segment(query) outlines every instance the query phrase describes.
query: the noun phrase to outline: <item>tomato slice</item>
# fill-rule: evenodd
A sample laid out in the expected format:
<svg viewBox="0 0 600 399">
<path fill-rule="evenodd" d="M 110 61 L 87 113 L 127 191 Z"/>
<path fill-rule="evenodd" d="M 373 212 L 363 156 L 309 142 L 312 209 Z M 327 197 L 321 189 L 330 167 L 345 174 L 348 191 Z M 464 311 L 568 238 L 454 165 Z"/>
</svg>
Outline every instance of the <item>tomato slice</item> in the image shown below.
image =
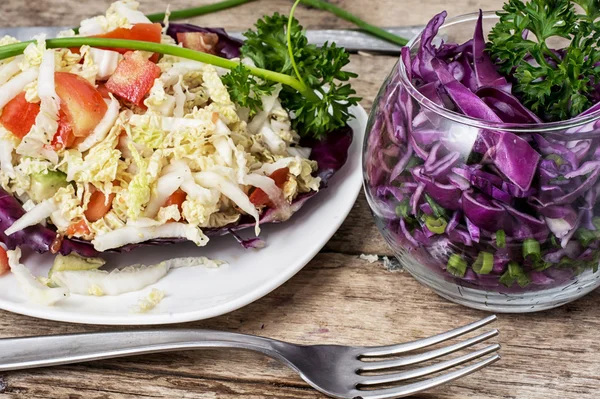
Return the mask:
<svg viewBox="0 0 600 399">
<path fill-rule="evenodd" d="M 80 220 L 79 222 L 72 224 L 67 228 L 66 235 L 69 237 L 78 236 L 83 237 L 87 236 L 91 233 L 88 225 L 86 221 L 84 220 Z"/>
<path fill-rule="evenodd" d="M 54 150 L 59 150 L 68 148 L 72 147 L 74 143 L 76 138 L 73 133 L 71 125 L 67 120 L 65 113 L 61 109 L 59 112 L 58 127 L 57 131 L 54 136 L 51 145 Z"/>
<path fill-rule="evenodd" d="M 25 92 L 22 92 L 5 105 L 1 112 L 0 123 L 8 130 L 16 136 L 21 139 L 28 134 L 35 122 L 36 117 L 40 110 L 40 104 L 30 103 L 25 99 Z"/>
<path fill-rule="evenodd" d="M 98 92 L 100 93 L 102 97 L 106 99 L 110 99 L 109 93 L 110 93 L 109 91 L 106 87 L 104 83 L 99 83 L 97 87 Z"/>
<path fill-rule="evenodd" d="M 87 137 L 99 123 L 107 111 L 107 106 L 99 91 L 85 79 L 75 74 L 64 72 L 55 72 L 55 80 L 56 92 L 61 100 L 61 111 L 64 113 L 66 121 L 70 126 L 75 137 Z"/>
<path fill-rule="evenodd" d="M 144 58 L 142 54 L 138 52 L 129 52 L 125 54 L 124 59 L 120 61 L 114 73 L 105 84 L 106 88 L 112 93 L 139 106 L 143 106 L 143 100 L 152 87 L 155 79 L 159 77 L 161 72 L 159 67 L 152 62 Z"/>
<path fill-rule="evenodd" d="M 0 245 L 0 275 L 4 274 L 10 271 L 10 267 L 8 261 L 8 256 L 6 250 L 2 247 Z"/>
<path fill-rule="evenodd" d="M 219 39 L 218 35 L 214 33 L 196 32 L 183 32 L 181 33 L 177 33 L 177 42 L 182 44 L 186 48 L 210 54 L 215 55 L 217 54 L 217 46 Z"/>
<path fill-rule="evenodd" d="M 112 203 L 115 197 L 115 193 L 111 193 L 108 198 L 108 202 L 104 193 L 98 190 L 93 193 L 90 198 L 87 209 L 84 213 L 85 217 L 89 222 L 93 223 L 101 219 L 109 212 L 112 207 Z"/>
<path fill-rule="evenodd" d="M 167 200 L 164 206 L 165 207 L 167 207 L 173 205 L 177 205 L 179 209 L 180 212 L 182 212 L 182 206 L 185 201 L 187 198 L 187 193 L 180 189 L 179 189 L 173 193 Z"/>
<path fill-rule="evenodd" d="M 256 188 L 251 194 L 249 198 L 252 203 L 256 206 L 262 206 L 266 205 L 270 207 L 274 207 L 268 195 L 260 188 Z M 282 189 L 288 178 L 289 170 L 288 168 L 282 168 L 273 172 L 269 177 L 274 180 L 276 186 Z"/>
<path fill-rule="evenodd" d="M 90 36 L 96 38 L 104 38 L 121 39 L 142 41 L 149 42 L 160 43 L 162 38 L 162 26 L 158 23 L 139 23 L 133 25 L 130 29 L 126 28 L 117 28 L 107 33 Z M 130 49 L 106 48 L 106 50 L 115 51 L 124 54 L 131 51 Z M 150 61 L 156 62 L 158 59 L 158 54 L 154 54 Z"/>
</svg>

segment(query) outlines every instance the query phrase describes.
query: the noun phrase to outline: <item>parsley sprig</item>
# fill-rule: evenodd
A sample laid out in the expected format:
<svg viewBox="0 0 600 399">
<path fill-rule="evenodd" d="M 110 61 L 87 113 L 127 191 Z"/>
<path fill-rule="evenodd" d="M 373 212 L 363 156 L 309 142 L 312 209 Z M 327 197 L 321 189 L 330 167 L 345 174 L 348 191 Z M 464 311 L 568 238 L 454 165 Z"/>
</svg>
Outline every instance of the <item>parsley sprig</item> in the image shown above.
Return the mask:
<svg viewBox="0 0 600 399">
<path fill-rule="evenodd" d="M 565 120 L 576 116 L 599 100 L 593 96 L 600 81 L 600 22 L 596 21 L 600 15 L 600 6 L 598 0 L 532 0 L 526 3 L 520 0 L 509 0 L 498 14 L 500 19 L 489 35 L 489 52 L 503 74 L 512 77 L 513 91 L 528 108 L 548 121 Z M 569 45 L 560 49 L 553 48 L 550 43 L 567 41 Z M 579 5 L 584 13 L 578 12 L 575 5 Z"/>
<path fill-rule="evenodd" d="M 250 59 L 258 68 L 275 71 L 295 78 L 305 88 L 299 91 L 284 85 L 279 95 L 282 106 L 293 113 L 293 127 L 302 135 L 311 135 L 318 138 L 337 128 L 345 126 L 350 116 L 349 107 L 358 103 L 361 99 L 354 96 L 356 93 L 347 82 L 357 74 L 342 70 L 350 61 L 348 52 L 332 43 L 327 43 L 321 48 L 309 43 L 302 27 L 293 15 L 297 3 L 296 1 L 289 17 L 276 13 L 272 16 L 266 16 L 257 22 L 254 30 L 250 30 L 245 33 L 246 41 L 241 50 L 242 57 Z M 232 70 L 223 79 L 228 87 L 232 100 L 241 106 L 248 107 L 254 114 L 261 109 L 262 102 L 257 100 L 268 89 L 264 81 L 249 78 L 243 66 Z"/>
</svg>

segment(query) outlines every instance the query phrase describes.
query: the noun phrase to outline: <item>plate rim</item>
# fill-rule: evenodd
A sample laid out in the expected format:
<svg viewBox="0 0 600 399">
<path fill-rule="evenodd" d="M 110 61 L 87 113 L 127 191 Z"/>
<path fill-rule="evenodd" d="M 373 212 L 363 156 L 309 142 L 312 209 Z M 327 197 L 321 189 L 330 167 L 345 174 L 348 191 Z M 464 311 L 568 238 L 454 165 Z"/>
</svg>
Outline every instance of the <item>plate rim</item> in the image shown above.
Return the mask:
<svg viewBox="0 0 600 399">
<path fill-rule="evenodd" d="M 287 268 L 258 287 L 233 300 L 205 309 L 178 313 L 168 312 L 155 314 L 146 313 L 144 318 L 136 319 L 132 322 L 126 322 L 120 317 L 111 321 L 109 316 L 101 316 L 102 320 L 98 323 L 93 320 L 94 316 L 75 313 L 47 312 L 47 308 L 26 302 L 22 303 L 10 302 L 0 297 L 0 310 L 45 320 L 88 325 L 107 325 L 138 326 L 165 325 L 181 323 L 186 323 L 204 320 L 224 315 L 240 309 L 261 299 L 281 286 L 292 278 L 314 259 L 317 255 L 336 233 L 347 218 L 354 206 L 362 188 L 362 157 L 361 150 L 366 132 L 368 117 L 367 111 L 360 105 L 351 107 L 351 111 L 360 128 L 358 132 L 354 131 L 353 141 L 349 150 L 349 158 L 351 150 L 355 145 L 358 158 L 355 170 L 349 171 L 352 176 L 356 174 L 361 176 L 355 187 L 350 189 L 352 193 L 340 218 L 336 222 L 326 240 L 312 247 L 300 261 L 296 262 L 296 266 Z"/>
</svg>

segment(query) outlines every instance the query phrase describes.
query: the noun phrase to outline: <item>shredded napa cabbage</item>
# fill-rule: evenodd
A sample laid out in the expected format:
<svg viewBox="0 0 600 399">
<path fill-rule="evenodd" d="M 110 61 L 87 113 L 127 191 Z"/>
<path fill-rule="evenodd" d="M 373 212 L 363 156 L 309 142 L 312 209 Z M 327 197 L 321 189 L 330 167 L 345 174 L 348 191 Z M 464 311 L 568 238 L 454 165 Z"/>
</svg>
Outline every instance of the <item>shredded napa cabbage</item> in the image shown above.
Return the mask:
<svg viewBox="0 0 600 399">
<path fill-rule="evenodd" d="M 21 255 L 21 250 L 18 248 L 13 251 L 7 251 L 9 264 L 12 273 L 15 277 L 21 289 L 29 299 L 36 303 L 43 305 L 53 305 L 59 301 L 69 296 L 69 291 L 63 287 L 52 288 L 43 284 L 31 273 L 27 267 L 20 263 Z"/>
</svg>

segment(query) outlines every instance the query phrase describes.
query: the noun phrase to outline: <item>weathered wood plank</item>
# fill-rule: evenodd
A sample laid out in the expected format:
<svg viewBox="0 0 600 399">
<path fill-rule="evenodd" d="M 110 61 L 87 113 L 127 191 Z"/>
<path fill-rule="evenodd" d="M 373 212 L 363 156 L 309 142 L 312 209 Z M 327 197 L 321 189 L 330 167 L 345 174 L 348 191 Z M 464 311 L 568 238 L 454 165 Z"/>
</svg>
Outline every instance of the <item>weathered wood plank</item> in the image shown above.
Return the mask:
<svg viewBox="0 0 600 399">
<path fill-rule="evenodd" d="M 433 334 L 482 317 L 486 313 L 464 308 L 441 299 L 403 272 L 392 273 L 385 270 L 380 262 L 370 264 L 351 255 L 323 253 L 294 278 L 272 294 L 243 309 L 215 319 L 184 325 L 188 327 L 212 328 L 255 334 L 302 343 L 385 344 L 405 341 Z M 84 397 L 124 398 L 143 396 L 202 398 L 272 397 L 277 398 L 320 398 L 300 378 L 283 366 L 260 355 L 237 351 L 195 351 L 102 361 L 81 365 L 3 374 L 4 394 L 10 397 L 68 397 L 72 394 Z M 497 341 L 502 344 L 503 361 L 496 366 L 420 398 L 473 398 L 492 397 L 515 398 L 593 398 L 599 383 L 597 355 L 600 345 L 595 338 L 600 322 L 594 315 L 599 294 L 595 294 L 557 310 L 531 315 L 501 315 L 496 327 L 502 331 Z M 91 327 L 39 321 L 23 316 L 0 313 L 0 336 L 42 334 L 116 329 L 108 327 Z"/>
<path fill-rule="evenodd" d="M 260 335 L 302 343 L 385 344 L 416 339 L 484 317 L 485 313 L 464 308 L 441 299 L 403 272 L 392 273 L 383 269 L 382 262 L 371 264 L 357 258 L 360 253 L 391 254 L 373 223 L 365 198 L 362 193 L 350 216 L 322 253 L 294 278 L 270 295 L 240 310 L 218 318 L 184 325 L 190 327 L 220 329 Z M 153 398 L 322 398 L 297 376 L 279 363 L 260 355 L 237 351 L 196 351 L 101 361 L 88 364 L 0 374 L 0 398 Z M 417 397 L 423 399 L 509 398 L 545 399 L 550 398 L 579 399 L 596 398 L 600 382 L 600 368 L 596 354 L 600 350 L 596 332 L 600 329 L 597 307 L 600 295 L 597 291 L 583 299 L 559 309 L 532 315 L 501 315 L 496 327 L 501 330 L 502 363 L 444 388 Z M 502 0 L 463 0 L 455 2 L 405 0 L 401 5 L 395 0 L 364 1 L 358 0 L 331 0 L 370 21 L 385 26 L 420 24 L 444 8 L 454 15 L 480 8 L 493 9 L 501 6 Z M 87 2 L 83 8 L 73 0 L 47 0 L 36 2 L 5 0 L 0 5 L 0 26 L 39 25 L 75 25 L 82 18 L 104 11 L 110 0 Z M 0 337 L 116 330 L 112 327 L 69 325 L 0 312 Z M 264 0 L 232 10 L 194 19 L 195 23 L 237 29 L 249 28 L 258 16 L 276 11 L 287 12 L 292 2 L 285 0 Z M 370 108 L 379 86 L 395 62 L 394 58 L 353 55 L 351 67 L 362 75 L 354 82 L 366 108 Z M 325 13 L 300 8 L 297 15 L 306 27 L 350 27 Z M 145 1 L 145 9 L 151 13 L 165 8 L 165 2 Z M 177 0 L 169 2 L 173 9 L 189 6 L 190 2 Z M 210 0 L 196 0 L 193 5 L 208 4 Z"/>
</svg>

